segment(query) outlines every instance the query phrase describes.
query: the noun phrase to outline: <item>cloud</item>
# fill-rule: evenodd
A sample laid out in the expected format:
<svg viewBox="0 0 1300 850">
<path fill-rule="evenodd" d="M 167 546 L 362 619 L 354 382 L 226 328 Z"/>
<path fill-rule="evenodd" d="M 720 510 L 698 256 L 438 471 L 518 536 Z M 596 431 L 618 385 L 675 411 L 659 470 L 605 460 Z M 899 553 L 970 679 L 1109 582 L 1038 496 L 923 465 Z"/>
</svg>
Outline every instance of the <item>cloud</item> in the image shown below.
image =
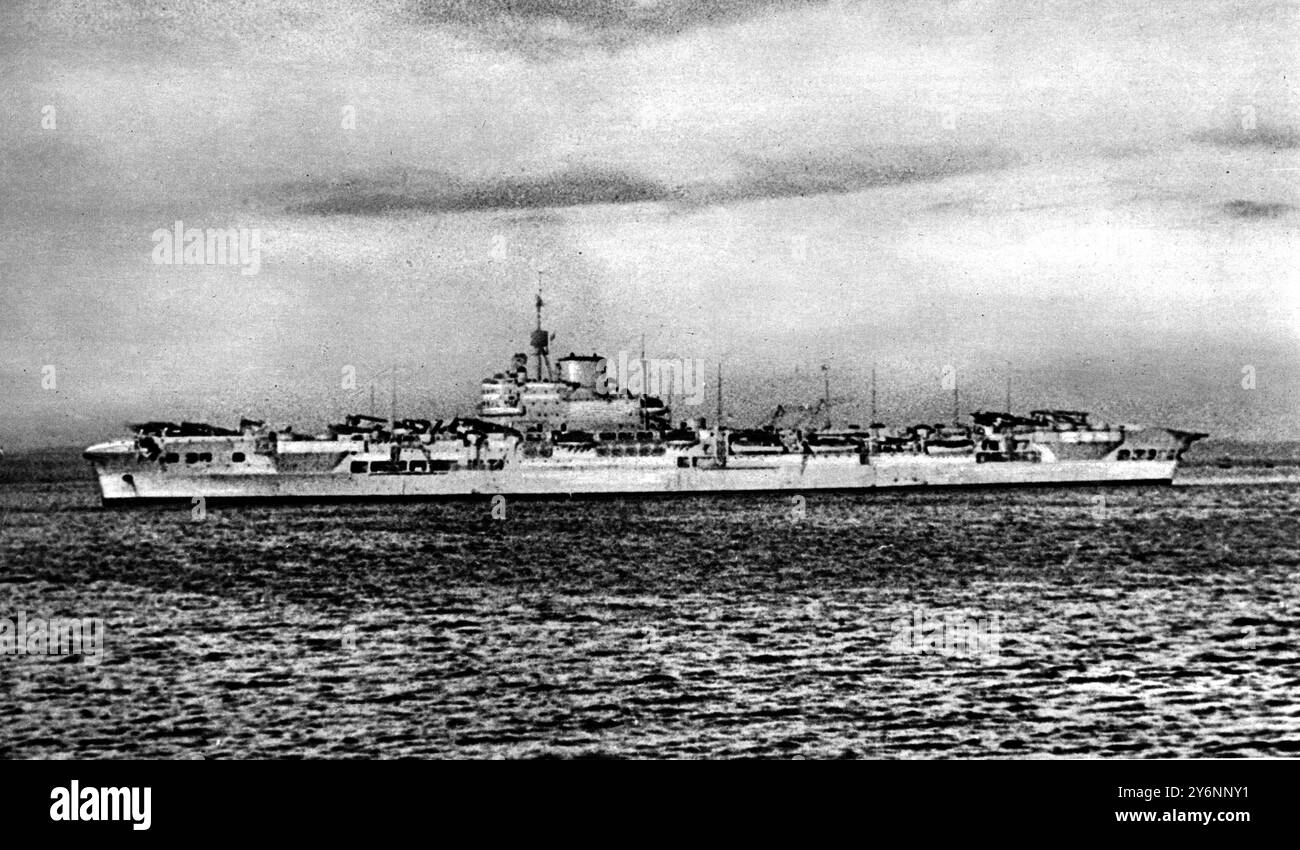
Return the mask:
<svg viewBox="0 0 1300 850">
<path fill-rule="evenodd" d="M 745 173 L 739 179 L 713 187 L 702 187 L 698 197 L 709 202 L 719 202 L 765 198 L 803 197 L 848 193 L 876 187 L 935 180 L 967 173 L 997 170 L 1011 166 L 1017 159 L 1009 152 L 993 147 L 962 148 L 943 146 L 885 146 L 848 152 L 816 153 L 786 158 L 750 158 Z"/>
<path fill-rule="evenodd" d="M 1300 147 L 1300 133 L 1293 128 L 1260 126 L 1253 129 L 1238 128 L 1226 130 L 1211 130 L 1198 133 L 1193 137 L 1196 141 L 1221 147 L 1240 148 L 1262 148 L 1276 150 L 1290 150 Z"/>
<path fill-rule="evenodd" d="M 1223 204 L 1223 209 L 1231 215 L 1238 218 L 1249 219 L 1277 218 L 1294 209 L 1291 205 L 1279 202 L 1261 202 L 1237 199 Z"/>
<path fill-rule="evenodd" d="M 287 204 L 289 211 L 314 215 L 348 215 L 379 216 L 413 211 L 437 213 L 564 207 L 598 204 L 618 204 L 667 199 L 670 191 L 653 181 L 614 169 L 572 169 L 537 177 L 503 177 L 475 180 L 424 169 L 389 169 L 373 175 L 354 174 L 340 179 L 319 182 L 305 181 L 281 186 L 278 190 L 302 197 Z"/>
<path fill-rule="evenodd" d="M 761 15 L 769 11 L 812 5 L 825 5 L 826 0 L 418 0 L 413 7 L 418 20 L 439 25 L 450 25 L 523 50 L 577 46 L 620 47 L 649 38 L 673 36 L 699 27 L 722 25 Z"/>
<path fill-rule="evenodd" d="M 815 153 L 785 158 L 747 158 L 734 178 L 670 184 L 618 168 L 571 168 L 539 176 L 467 178 L 428 169 L 386 169 L 372 174 L 356 173 L 338 179 L 301 181 L 277 185 L 273 191 L 289 212 L 319 216 L 342 215 L 379 216 L 411 212 L 450 213 L 490 210 L 546 209 L 589 205 L 652 202 L 678 202 L 694 206 L 777 198 L 841 194 L 875 187 L 937 179 L 967 173 L 1005 168 L 1016 160 L 1010 153 L 994 148 L 884 147 L 847 152 Z"/>
</svg>

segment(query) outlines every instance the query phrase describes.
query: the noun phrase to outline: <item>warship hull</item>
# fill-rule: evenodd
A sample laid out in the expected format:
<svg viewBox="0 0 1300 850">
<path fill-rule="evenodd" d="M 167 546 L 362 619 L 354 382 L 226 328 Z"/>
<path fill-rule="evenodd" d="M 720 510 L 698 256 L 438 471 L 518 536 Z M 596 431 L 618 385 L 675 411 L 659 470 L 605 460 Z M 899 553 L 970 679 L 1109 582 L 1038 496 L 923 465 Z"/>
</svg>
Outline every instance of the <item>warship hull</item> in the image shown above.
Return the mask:
<svg viewBox="0 0 1300 850">
<path fill-rule="evenodd" d="M 570 468 L 555 463 L 523 464 L 495 470 L 464 470 L 446 473 L 351 474 L 334 472 L 292 474 L 250 473 L 193 475 L 166 471 L 101 471 L 98 476 L 104 506 L 129 506 L 156 503 L 228 503 L 441 500 L 504 497 L 536 499 L 673 496 L 918 489 L 1059 486 L 1155 485 L 1173 483 L 1176 461 L 1062 461 L 1047 463 L 977 463 L 973 458 L 883 457 L 864 462 L 857 457 L 807 459 L 779 455 L 771 458 L 737 459 L 725 465 L 672 466 L 630 463 Z"/>
</svg>

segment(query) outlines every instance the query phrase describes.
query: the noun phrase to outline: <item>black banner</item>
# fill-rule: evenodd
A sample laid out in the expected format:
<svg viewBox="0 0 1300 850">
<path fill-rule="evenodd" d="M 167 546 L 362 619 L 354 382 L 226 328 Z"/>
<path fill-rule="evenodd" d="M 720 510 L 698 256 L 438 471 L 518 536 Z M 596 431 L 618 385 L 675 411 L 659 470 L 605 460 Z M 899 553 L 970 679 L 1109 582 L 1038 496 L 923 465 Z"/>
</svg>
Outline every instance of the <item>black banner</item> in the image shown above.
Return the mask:
<svg viewBox="0 0 1300 850">
<path fill-rule="evenodd" d="M 1291 820 L 1287 802 L 1297 769 L 1292 761 L 1066 761 L 866 762 L 826 764 L 731 762 L 711 764 L 576 762 L 73 762 L 7 762 L 0 783 L 6 830 L 56 839 L 141 841 L 279 836 L 292 840 L 395 837 L 428 831 L 431 836 L 530 837 L 699 837 L 703 834 L 820 837 L 885 834 L 901 829 L 933 839 L 1075 836 L 1183 840 L 1195 834 L 1227 842 L 1283 827 Z"/>
</svg>

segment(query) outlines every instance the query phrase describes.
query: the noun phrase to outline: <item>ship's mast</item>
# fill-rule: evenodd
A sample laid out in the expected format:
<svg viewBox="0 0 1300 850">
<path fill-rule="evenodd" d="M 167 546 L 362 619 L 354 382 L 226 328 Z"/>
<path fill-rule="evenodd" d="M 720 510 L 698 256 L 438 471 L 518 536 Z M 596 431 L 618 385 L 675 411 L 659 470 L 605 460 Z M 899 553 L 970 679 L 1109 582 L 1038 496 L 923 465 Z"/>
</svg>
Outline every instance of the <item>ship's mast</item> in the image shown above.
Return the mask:
<svg viewBox="0 0 1300 850">
<path fill-rule="evenodd" d="M 878 421 L 877 412 L 877 382 L 876 365 L 873 361 L 871 371 L 870 402 L 870 420 L 868 424 L 868 433 L 866 444 L 869 463 L 874 450 L 877 434 L 875 425 Z"/>
<path fill-rule="evenodd" d="M 1011 415 L 1012 395 L 1012 379 L 1010 370 L 1012 366 L 1008 360 L 1008 371 L 1006 379 L 1006 388 L 1005 409 L 1008 415 Z"/>
<path fill-rule="evenodd" d="M 536 313 L 536 327 L 531 337 L 531 342 L 536 360 L 537 375 L 536 380 L 543 381 L 543 367 L 545 367 L 546 381 L 552 378 L 549 360 L 549 333 L 542 328 L 542 308 L 544 304 L 541 294 L 540 278 L 542 273 L 538 271 L 539 279 L 539 285 L 535 303 Z"/>
<path fill-rule="evenodd" d="M 953 376 L 953 417 L 952 419 L 954 426 L 958 424 L 960 419 L 959 382 L 957 370 L 954 367 Z"/>
<path fill-rule="evenodd" d="M 719 361 L 717 379 L 717 416 L 715 424 L 715 455 L 719 465 L 726 465 L 726 449 L 724 444 L 723 429 L 723 383 L 721 362 Z"/>
<path fill-rule="evenodd" d="M 824 408 L 826 416 L 824 430 L 830 430 L 832 425 L 831 414 L 831 403 L 829 373 L 829 366 L 826 364 L 822 364 L 821 368 L 824 378 Z"/>
<path fill-rule="evenodd" d="M 877 409 L 877 376 L 875 363 L 873 361 L 871 372 L 871 380 L 870 401 L 871 411 L 870 415 L 871 419 L 870 426 L 873 427 L 878 420 Z"/>
</svg>

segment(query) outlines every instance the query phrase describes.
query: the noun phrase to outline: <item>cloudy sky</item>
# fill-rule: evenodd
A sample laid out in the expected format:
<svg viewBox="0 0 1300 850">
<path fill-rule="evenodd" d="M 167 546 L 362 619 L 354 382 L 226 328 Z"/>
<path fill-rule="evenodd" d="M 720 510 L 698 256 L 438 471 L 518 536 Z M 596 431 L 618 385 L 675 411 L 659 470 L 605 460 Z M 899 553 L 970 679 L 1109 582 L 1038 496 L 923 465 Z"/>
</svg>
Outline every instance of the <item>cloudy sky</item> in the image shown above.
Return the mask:
<svg viewBox="0 0 1300 850">
<path fill-rule="evenodd" d="M 1164 423 L 1251 439 L 1300 438 L 1300 273 L 1298 266 L 1300 98 L 1296 88 L 1297 4 L 1284 2 L 1033 2 L 1018 0 L 310 0 L 117 2 L 6 2 L 0 17 L 0 438 L 6 447 L 90 443 L 141 417 L 232 422 L 244 414 L 313 426 L 367 406 L 375 382 L 384 412 L 394 369 L 404 413 L 440 416 L 473 404 L 479 379 L 525 348 L 539 279 L 558 353 L 637 351 L 643 333 L 651 355 L 724 363 L 730 410 L 739 418 L 821 394 L 820 364 L 829 364 L 842 416 L 865 419 L 871 363 L 877 364 L 883 418 L 934 421 L 950 408 L 940 375 L 956 367 L 969 409 L 999 406 L 1010 373 L 1019 407 L 1085 407 L 1112 421 Z M 155 265 L 153 232 L 182 220 L 187 227 L 257 229 L 262 266 Z"/>
</svg>

